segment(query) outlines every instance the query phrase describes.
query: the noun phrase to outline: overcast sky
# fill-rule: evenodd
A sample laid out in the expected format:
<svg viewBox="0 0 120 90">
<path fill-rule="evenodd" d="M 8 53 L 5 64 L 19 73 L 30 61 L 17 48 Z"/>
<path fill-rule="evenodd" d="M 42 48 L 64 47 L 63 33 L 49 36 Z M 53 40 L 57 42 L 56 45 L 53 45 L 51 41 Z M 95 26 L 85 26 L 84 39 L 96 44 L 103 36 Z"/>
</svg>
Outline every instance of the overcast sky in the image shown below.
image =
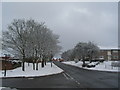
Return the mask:
<svg viewBox="0 0 120 90">
<path fill-rule="evenodd" d="M 3 3 L 2 7 L 3 29 L 4 31 L 9 23 L 10 24 L 13 20 L 14 19 L 24 19 L 22 18 L 28 19 L 32 18 L 39 22 L 45 22 L 48 27 L 56 34 L 60 35 L 59 41 L 60 39 L 60 45 L 64 48 L 61 50 L 67 50 L 73 48 L 78 42 L 82 41 L 86 42 L 88 41 L 92 41 L 102 48 L 116 48 L 118 45 L 118 3 L 116 2 L 91 2 L 75 2 L 77 3 L 69 2 L 55 2 L 46 2 L 44 3 L 40 2 L 34 3 L 26 2 L 28 3 L 22 2 L 14 3 L 10 2 L 12 3 Z"/>
</svg>

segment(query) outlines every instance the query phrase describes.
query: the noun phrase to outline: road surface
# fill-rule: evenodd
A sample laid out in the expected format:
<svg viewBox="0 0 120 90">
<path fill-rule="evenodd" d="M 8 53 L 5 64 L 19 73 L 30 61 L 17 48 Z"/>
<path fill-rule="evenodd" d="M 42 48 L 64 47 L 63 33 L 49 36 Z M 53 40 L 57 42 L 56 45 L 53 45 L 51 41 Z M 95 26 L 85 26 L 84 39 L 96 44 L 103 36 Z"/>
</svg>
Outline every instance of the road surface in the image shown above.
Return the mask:
<svg viewBox="0 0 120 90">
<path fill-rule="evenodd" d="M 55 62 L 55 64 L 64 70 L 66 74 L 67 73 L 68 74 L 80 83 L 80 85 L 81 85 L 86 88 L 118 88 L 118 83 L 119 85 L 118 80 L 118 75 L 119 77 L 118 73 L 107 72 L 99 71 L 89 70 L 81 69 L 77 67 L 63 64 L 64 63 Z"/>
</svg>

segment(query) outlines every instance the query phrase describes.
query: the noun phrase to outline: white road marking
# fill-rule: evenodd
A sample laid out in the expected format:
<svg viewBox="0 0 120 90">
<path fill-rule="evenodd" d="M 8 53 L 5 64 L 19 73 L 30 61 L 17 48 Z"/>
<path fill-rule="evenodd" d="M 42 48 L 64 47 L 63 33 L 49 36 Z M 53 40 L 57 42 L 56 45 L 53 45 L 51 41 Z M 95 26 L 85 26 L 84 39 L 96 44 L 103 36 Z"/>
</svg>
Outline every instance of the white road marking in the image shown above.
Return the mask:
<svg viewBox="0 0 120 90">
<path fill-rule="evenodd" d="M 71 79 L 75 79 L 68 74 L 68 73 L 64 73 L 67 74 Z"/>
<path fill-rule="evenodd" d="M 66 79 L 69 79 L 64 73 L 63 74 Z"/>
<path fill-rule="evenodd" d="M 35 79 L 33 78 L 27 78 L 30 79 Z"/>
<path fill-rule="evenodd" d="M 80 83 L 67 73 L 64 73 L 76 82 L 76 83 L 80 85 Z"/>
<path fill-rule="evenodd" d="M 76 83 L 80 85 L 81 84 L 77 81 L 75 81 Z"/>
</svg>

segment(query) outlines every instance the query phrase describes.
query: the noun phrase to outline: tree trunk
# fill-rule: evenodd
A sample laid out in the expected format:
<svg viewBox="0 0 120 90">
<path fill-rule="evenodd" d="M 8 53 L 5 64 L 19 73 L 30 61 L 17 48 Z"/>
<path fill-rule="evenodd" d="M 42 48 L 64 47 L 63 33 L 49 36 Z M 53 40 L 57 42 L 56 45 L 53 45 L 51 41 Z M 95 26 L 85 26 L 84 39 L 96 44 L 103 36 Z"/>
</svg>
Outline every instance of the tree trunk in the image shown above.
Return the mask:
<svg viewBox="0 0 120 90">
<path fill-rule="evenodd" d="M 45 61 L 45 66 L 46 64 L 46 59 Z"/>
<path fill-rule="evenodd" d="M 23 60 L 22 65 L 22 71 L 25 71 L 25 65 L 24 64 L 25 62 Z"/>
<path fill-rule="evenodd" d="M 4 76 L 6 76 L 6 70 L 7 72 L 6 67 L 6 59 L 5 61 L 5 65 Z"/>
<path fill-rule="evenodd" d="M 33 70 L 35 70 L 35 63 L 33 61 Z"/>
<path fill-rule="evenodd" d="M 42 69 L 44 66 L 44 60 L 42 60 L 41 65 Z"/>
<path fill-rule="evenodd" d="M 92 61 L 92 56 L 89 56 L 89 60 L 91 64 Z"/>
<path fill-rule="evenodd" d="M 35 55 L 35 61 L 34 66 L 36 62 L 36 70 L 38 70 L 38 62 L 37 61 L 38 57 L 36 56 L 38 56 L 38 52 L 36 48 L 35 50 L 36 54 Z M 35 71 L 35 66 L 34 69 Z"/>
<path fill-rule="evenodd" d="M 22 67 L 22 71 L 25 71 L 25 55 L 23 55 Z"/>
<path fill-rule="evenodd" d="M 36 64 L 36 70 L 38 70 L 38 65 L 39 63 L 37 59 Z"/>
<path fill-rule="evenodd" d="M 85 65 L 85 60 L 83 60 L 83 65 Z"/>
<path fill-rule="evenodd" d="M 28 66 L 30 66 L 29 63 L 28 61 Z"/>
<path fill-rule="evenodd" d="M 36 62 L 36 70 L 38 70 L 38 62 Z"/>
<path fill-rule="evenodd" d="M 85 59 L 83 57 L 83 61 L 82 59 L 83 63 L 82 67 L 85 67 L 86 63 L 85 65 Z"/>
<path fill-rule="evenodd" d="M 51 68 L 52 66 L 52 59 L 51 61 Z"/>
</svg>

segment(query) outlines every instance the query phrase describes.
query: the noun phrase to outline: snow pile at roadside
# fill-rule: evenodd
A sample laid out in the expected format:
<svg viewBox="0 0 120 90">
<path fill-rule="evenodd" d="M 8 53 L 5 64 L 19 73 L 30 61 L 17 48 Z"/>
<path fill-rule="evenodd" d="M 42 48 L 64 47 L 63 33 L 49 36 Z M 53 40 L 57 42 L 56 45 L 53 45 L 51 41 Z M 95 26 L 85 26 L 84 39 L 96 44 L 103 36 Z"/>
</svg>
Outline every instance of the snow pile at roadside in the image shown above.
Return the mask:
<svg viewBox="0 0 120 90">
<path fill-rule="evenodd" d="M 98 63 L 96 62 L 89 63 L 88 60 L 86 63 L 89 65 L 95 65 L 97 66 L 91 68 L 83 67 L 82 66 L 83 62 L 81 61 L 80 61 L 77 63 L 74 62 L 76 61 L 66 61 L 68 62 L 64 62 L 62 63 L 75 66 L 85 69 L 94 70 L 103 71 L 107 71 L 116 72 L 120 72 L 119 68 L 120 70 L 120 67 L 116 67 L 112 66 L 112 63 L 119 63 L 120 65 L 120 62 L 118 61 L 104 61 L 104 62 L 97 65 L 96 64 Z"/>
<path fill-rule="evenodd" d="M 39 76 L 51 75 L 54 74 L 61 73 L 63 70 L 58 67 L 54 64 L 53 63 L 51 68 L 51 63 L 47 63 L 47 65 L 43 68 L 41 68 L 41 64 L 39 64 L 39 69 L 37 70 L 33 70 L 33 65 L 34 64 L 30 63 L 29 67 L 27 63 L 25 63 L 25 71 L 22 71 L 22 67 L 17 68 L 12 70 L 7 70 L 7 76 L 5 77 L 24 77 L 22 76 L 26 77 Z M 1 70 L 0 73 L 2 73 L 2 76 L 0 76 L 1 77 L 4 77 L 4 71 Z"/>
</svg>

